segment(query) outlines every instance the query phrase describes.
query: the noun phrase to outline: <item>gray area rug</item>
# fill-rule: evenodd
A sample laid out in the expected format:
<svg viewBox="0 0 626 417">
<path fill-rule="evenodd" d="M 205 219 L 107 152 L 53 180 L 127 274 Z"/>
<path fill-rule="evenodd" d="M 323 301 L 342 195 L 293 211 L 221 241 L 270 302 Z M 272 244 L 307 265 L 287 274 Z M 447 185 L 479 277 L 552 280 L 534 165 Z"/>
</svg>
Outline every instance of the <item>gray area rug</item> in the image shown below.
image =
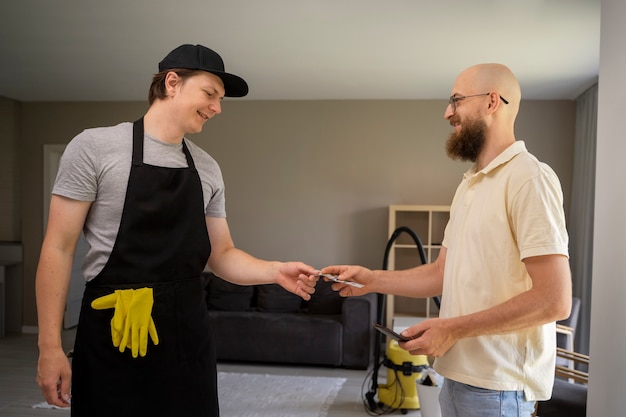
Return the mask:
<svg viewBox="0 0 626 417">
<path fill-rule="evenodd" d="M 329 409 L 346 379 L 333 377 L 314 377 L 218 372 L 218 383 L 220 410 L 221 417 L 322 417 L 326 417 Z"/>
</svg>

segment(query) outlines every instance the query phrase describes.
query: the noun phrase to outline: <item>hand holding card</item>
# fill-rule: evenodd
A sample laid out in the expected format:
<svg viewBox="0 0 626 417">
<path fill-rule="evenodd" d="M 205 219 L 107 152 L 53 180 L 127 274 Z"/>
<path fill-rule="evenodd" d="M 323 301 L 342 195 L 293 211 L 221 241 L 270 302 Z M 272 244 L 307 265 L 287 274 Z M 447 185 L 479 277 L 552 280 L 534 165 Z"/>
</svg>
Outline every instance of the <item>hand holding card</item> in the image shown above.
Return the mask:
<svg viewBox="0 0 626 417">
<path fill-rule="evenodd" d="M 321 273 L 317 275 L 320 277 L 326 278 L 334 282 L 352 286 L 358 288 L 363 288 L 364 286 L 365 285 L 356 282 L 350 281 L 339 280 L 337 276 L 335 275 Z"/>
</svg>

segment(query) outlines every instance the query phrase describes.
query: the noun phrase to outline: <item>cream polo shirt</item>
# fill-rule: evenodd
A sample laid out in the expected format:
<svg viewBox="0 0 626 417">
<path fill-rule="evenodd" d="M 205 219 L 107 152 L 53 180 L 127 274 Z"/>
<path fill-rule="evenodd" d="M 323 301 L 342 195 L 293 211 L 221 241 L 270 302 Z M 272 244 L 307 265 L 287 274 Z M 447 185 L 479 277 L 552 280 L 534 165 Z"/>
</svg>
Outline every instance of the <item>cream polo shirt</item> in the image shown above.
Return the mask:
<svg viewBox="0 0 626 417">
<path fill-rule="evenodd" d="M 456 317 L 487 309 L 504 302 L 530 288 L 532 284 L 522 260 L 528 257 L 553 254 L 568 256 L 568 240 L 563 209 L 563 197 L 559 180 L 551 168 L 538 160 L 526 150 L 524 142 L 516 141 L 481 171 L 469 170 L 458 187 L 451 206 L 450 219 L 445 231 L 443 244 L 447 249 L 440 317 Z M 460 340 L 442 357 L 435 360 L 435 370 L 445 377 L 466 384 L 486 389 L 524 391 L 527 400 L 541 400 L 550 398 L 554 377 L 556 334 L 554 322 L 517 333 L 465 338 Z"/>
</svg>

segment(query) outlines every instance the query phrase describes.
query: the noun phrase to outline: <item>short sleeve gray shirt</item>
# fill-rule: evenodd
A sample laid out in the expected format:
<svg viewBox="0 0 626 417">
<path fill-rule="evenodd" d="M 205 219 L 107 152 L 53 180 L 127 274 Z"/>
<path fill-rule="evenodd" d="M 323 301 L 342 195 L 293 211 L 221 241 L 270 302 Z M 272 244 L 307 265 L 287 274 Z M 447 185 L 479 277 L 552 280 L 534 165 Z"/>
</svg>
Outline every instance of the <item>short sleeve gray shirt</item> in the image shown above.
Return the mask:
<svg viewBox="0 0 626 417">
<path fill-rule="evenodd" d="M 90 247 L 84 260 L 83 271 L 86 280 L 91 280 L 101 271 L 108 259 L 116 239 L 121 219 L 132 161 L 132 123 L 125 122 L 116 126 L 88 129 L 76 136 L 68 145 L 61 159 L 57 176 L 52 193 L 76 200 L 92 202 L 84 227 L 85 238 Z M 210 155 L 193 143 L 184 139 L 201 179 L 206 217 L 226 217 L 223 178 L 218 164 Z M 175 145 L 162 142 L 145 134 L 144 141 L 144 162 L 150 165 L 176 168 L 188 166 L 182 149 L 182 144 Z"/>
</svg>

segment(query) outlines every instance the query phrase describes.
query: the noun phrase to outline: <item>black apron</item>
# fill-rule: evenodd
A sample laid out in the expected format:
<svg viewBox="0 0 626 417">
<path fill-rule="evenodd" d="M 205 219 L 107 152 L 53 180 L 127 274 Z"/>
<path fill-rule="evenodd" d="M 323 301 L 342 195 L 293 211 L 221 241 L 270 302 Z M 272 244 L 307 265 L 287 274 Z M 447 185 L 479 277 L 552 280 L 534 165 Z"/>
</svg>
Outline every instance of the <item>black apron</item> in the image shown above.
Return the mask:
<svg viewBox="0 0 626 417">
<path fill-rule="evenodd" d="M 151 417 L 183 415 L 193 417 L 218 417 L 217 378 L 214 345 L 200 279 L 211 250 L 205 219 L 202 186 L 192 158 L 183 139 L 182 148 L 188 163 L 188 168 L 167 168 L 143 164 L 143 118 L 134 123 L 132 164 L 119 231 L 109 259 L 102 271 L 86 285 L 76 337 L 72 367 L 72 417 L 79 417 Z M 129 348 L 122 353 L 112 344 L 110 323 L 114 309 L 95 310 L 90 306 L 92 301 L 117 289 L 153 287 L 154 301 L 152 315 L 159 338 L 159 344 L 155 346 L 149 337 L 146 357 L 133 358 Z"/>
</svg>

